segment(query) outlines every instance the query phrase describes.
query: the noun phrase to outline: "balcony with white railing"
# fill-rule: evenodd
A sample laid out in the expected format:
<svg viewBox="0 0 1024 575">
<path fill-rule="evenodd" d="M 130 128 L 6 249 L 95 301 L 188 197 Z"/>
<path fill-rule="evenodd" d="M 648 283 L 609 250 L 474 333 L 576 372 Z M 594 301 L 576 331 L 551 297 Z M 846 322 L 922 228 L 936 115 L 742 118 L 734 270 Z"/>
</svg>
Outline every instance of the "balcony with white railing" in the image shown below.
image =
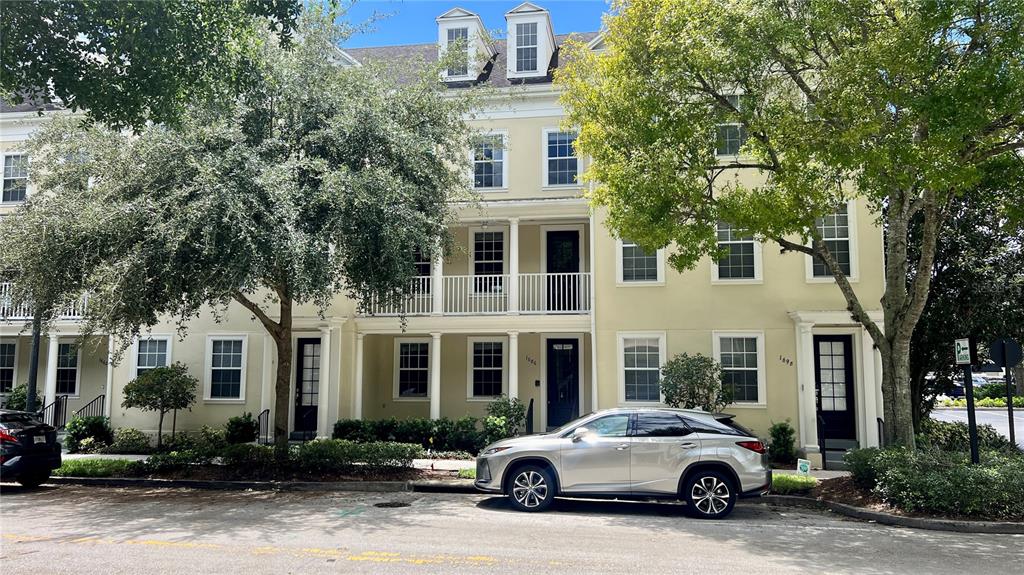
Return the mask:
<svg viewBox="0 0 1024 575">
<path fill-rule="evenodd" d="M 31 304 L 23 303 L 15 306 L 11 300 L 13 286 L 9 283 L 0 283 L 0 322 L 30 321 L 33 317 L 33 310 Z M 79 320 L 84 316 L 88 300 L 87 295 L 83 297 L 64 308 L 58 316 L 58 320 Z"/>
<path fill-rule="evenodd" d="M 363 315 L 371 317 L 415 316 L 432 315 L 457 316 L 518 314 L 525 315 L 588 314 L 591 310 L 590 282 L 591 273 L 535 273 L 491 275 L 462 275 L 440 276 L 440 283 L 430 276 L 414 278 L 409 294 L 401 305 L 379 305 L 372 302 Z M 439 283 L 442 291 L 435 293 L 433 287 Z"/>
</svg>

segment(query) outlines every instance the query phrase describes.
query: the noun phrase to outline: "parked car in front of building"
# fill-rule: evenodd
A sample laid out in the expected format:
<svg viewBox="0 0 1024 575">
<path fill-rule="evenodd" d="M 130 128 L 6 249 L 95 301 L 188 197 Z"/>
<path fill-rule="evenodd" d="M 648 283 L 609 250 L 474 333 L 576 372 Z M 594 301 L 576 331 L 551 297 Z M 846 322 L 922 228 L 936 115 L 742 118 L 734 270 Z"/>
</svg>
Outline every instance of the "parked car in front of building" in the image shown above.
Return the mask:
<svg viewBox="0 0 1024 575">
<path fill-rule="evenodd" d="M 732 416 L 699 411 L 663 408 L 615 408 L 585 416 L 549 433 L 502 440 L 486 447 L 477 460 L 476 486 L 480 491 L 506 494 L 515 508 L 524 511 L 540 511 L 549 507 L 555 497 L 612 497 L 626 499 L 678 499 L 687 502 L 689 514 L 699 518 L 716 519 L 728 516 L 738 498 L 761 496 L 770 489 L 772 472 L 768 465 L 765 445 L 750 432 L 734 422 Z"/>
<path fill-rule="evenodd" d="M 56 439 L 57 433 L 55 428 L 40 421 L 37 414 L 27 412 L 10 410 L 0 410 L 0 481 L 16 481 L 27 487 L 37 487 L 48 479 L 52 470 L 61 466 L 61 447 Z"/>
</svg>

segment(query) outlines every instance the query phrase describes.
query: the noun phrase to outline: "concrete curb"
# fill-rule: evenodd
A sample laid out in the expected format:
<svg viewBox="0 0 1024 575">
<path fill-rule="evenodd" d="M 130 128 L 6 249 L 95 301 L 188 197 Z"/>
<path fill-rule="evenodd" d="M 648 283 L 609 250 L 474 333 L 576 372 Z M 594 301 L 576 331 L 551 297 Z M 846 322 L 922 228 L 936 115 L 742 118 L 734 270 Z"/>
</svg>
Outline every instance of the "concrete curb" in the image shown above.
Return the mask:
<svg viewBox="0 0 1024 575">
<path fill-rule="evenodd" d="M 768 495 L 756 500 L 749 500 L 753 503 L 757 503 L 826 510 L 857 519 L 876 522 L 881 524 L 930 530 L 972 533 L 1001 534 L 1024 534 L 1024 522 L 1002 522 L 940 519 L 902 516 L 809 497 L 782 495 Z"/>
<path fill-rule="evenodd" d="M 480 493 L 474 486 L 474 480 L 468 479 L 442 480 L 429 479 L 425 480 L 414 480 L 409 482 L 410 491 L 422 492 L 443 493 Z"/>
<path fill-rule="evenodd" d="M 53 484 L 67 484 L 109 487 L 185 488 L 211 490 L 262 490 L 285 491 L 341 491 L 364 492 L 397 492 L 410 491 L 410 481 L 364 481 L 328 482 L 268 481 L 236 481 L 168 479 L 127 478 L 51 477 L 47 482 Z"/>
</svg>

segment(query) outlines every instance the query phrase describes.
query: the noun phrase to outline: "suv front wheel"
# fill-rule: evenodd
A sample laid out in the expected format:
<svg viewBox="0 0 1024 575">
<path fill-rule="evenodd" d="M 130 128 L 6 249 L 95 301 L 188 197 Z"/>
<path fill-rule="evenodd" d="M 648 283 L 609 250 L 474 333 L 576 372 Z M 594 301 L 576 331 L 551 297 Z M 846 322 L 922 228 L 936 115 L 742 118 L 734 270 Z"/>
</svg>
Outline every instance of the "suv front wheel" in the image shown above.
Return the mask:
<svg viewBox="0 0 1024 575">
<path fill-rule="evenodd" d="M 731 480 L 722 473 L 717 471 L 708 470 L 695 472 L 685 484 L 683 494 L 690 514 L 695 517 L 705 519 L 718 519 L 727 516 L 733 509 L 737 496 L 732 486 Z"/>
<path fill-rule="evenodd" d="M 545 468 L 533 465 L 526 465 L 515 470 L 508 483 L 507 494 L 512 504 L 517 510 L 531 512 L 541 511 L 550 506 L 555 496 L 555 485 L 551 472 Z"/>
</svg>

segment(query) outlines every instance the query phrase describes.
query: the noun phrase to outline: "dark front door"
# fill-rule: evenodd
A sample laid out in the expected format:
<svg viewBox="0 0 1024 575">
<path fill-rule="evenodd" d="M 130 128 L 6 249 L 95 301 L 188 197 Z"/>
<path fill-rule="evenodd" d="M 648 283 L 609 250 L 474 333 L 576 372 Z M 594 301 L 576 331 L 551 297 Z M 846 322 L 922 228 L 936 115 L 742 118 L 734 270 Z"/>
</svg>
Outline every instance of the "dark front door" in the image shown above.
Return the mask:
<svg viewBox="0 0 1024 575">
<path fill-rule="evenodd" d="M 320 374 L 321 348 L 321 340 L 318 338 L 298 339 L 297 346 L 296 367 L 295 432 L 315 433 L 317 428 L 318 396 Z"/>
<path fill-rule="evenodd" d="M 546 339 L 547 412 L 547 428 L 558 427 L 579 416 L 579 341 L 575 339 Z"/>
<path fill-rule="evenodd" d="M 546 236 L 547 282 L 547 311 L 557 311 L 570 312 L 579 311 L 580 297 L 580 235 L 578 231 L 572 230 L 564 231 L 548 231 Z"/>
<path fill-rule="evenodd" d="M 844 468 L 843 456 L 847 450 L 857 448 L 854 385 L 852 335 L 820 335 L 814 337 L 816 386 L 819 439 L 822 445 L 825 467 L 829 469 Z"/>
</svg>

